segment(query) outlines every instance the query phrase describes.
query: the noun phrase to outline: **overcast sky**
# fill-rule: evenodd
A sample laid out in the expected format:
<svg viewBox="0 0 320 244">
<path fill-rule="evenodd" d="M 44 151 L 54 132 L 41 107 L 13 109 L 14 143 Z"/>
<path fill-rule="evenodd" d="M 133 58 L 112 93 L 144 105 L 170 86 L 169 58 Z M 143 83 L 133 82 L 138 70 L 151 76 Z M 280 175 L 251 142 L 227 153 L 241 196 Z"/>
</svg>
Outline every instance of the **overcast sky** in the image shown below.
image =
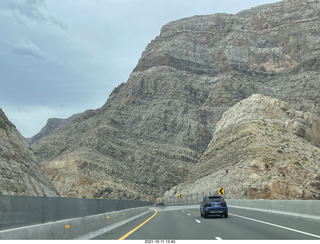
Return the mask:
<svg viewBox="0 0 320 244">
<path fill-rule="evenodd" d="M 0 106 L 4 111 L 9 119 L 14 123 L 23 136 L 30 137 L 38 133 L 45 124 L 49 117 L 66 118 L 76 113 L 101 107 L 106 101 L 112 90 L 122 82 L 126 82 L 147 44 L 159 34 L 162 26 L 171 21 L 195 15 L 210 14 L 221 12 L 234 14 L 242 10 L 263 4 L 277 2 L 270 0 L 0 0 Z"/>
</svg>

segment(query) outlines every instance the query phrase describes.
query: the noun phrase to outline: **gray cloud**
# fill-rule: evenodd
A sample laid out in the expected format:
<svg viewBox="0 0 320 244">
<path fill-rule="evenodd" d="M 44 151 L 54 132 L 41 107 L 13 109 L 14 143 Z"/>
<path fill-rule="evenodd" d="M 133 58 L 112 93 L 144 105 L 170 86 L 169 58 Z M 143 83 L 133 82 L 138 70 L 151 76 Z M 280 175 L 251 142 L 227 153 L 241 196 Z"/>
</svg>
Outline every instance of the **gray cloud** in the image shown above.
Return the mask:
<svg viewBox="0 0 320 244">
<path fill-rule="evenodd" d="M 37 59 L 42 59 L 44 58 L 44 54 L 35 44 L 30 42 L 26 42 L 26 43 L 20 45 L 13 48 L 12 51 L 14 54 L 19 55 L 26 56 L 30 56 Z"/>
<path fill-rule="evenodd" d="M 10 12 L 19 22 L 23 23 L 25 18 L 41 23 L 46 23 L 48 22 L 59 27 L 63 29 L 67 29 L 67 25 L 66 24 L 62 22 L 57 20 L 51 16 L 47 16 L 44 9 L 47 3 L 43 0 L 1 0 L 0 3 L 0 10 Z"/>
<path fill-rule="evenodd" d="M 6 10 L 26 17 L 32 19 L 39 21 L 43 21 L 47 18 L 40 12 L 39 8 L 44 6 L 44 1 L 42 0 L 17 0 L 19 1 L 11 0 L 2 0 L 0 3 L 0 7 L 2 10 Z"/>
</svg>

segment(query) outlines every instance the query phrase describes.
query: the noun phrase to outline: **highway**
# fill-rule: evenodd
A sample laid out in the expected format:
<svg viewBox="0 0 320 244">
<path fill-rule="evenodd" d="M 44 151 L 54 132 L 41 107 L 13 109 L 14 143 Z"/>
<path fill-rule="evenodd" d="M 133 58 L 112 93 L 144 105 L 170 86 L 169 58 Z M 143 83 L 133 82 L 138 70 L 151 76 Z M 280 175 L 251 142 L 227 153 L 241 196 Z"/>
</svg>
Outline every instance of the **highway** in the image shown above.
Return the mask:
<svg viewBox="0 0 320 244">
<path fill-rule="evenodd" d="M 97 237 L 94 239 L 107 240 L 116 240 L 120 239 L 131 240 L 150 240 L 150 243 L 170 243 L 170 240 L 320 240 L 320 221 L 310 219 L 277 214 L 265 212 L 241 209 L 229 207 L 229 218 L 219 217 L 210 217 L 206 219 L 200 217 L 199 206 L 193 206 L 170 206 L 152 207 L 147 214 L 119 227 Z M 160 242 L 156 240 L 166 240 L 166 242 Z"/>
</svg>

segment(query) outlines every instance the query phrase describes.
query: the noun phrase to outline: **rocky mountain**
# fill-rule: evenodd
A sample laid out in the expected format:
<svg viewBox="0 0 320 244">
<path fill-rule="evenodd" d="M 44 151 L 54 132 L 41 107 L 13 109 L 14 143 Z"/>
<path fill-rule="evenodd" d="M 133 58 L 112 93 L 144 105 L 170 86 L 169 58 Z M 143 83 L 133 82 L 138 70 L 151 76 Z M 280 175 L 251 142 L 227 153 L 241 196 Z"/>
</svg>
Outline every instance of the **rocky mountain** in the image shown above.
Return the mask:
<svg viewBox="0 0 320 244">
<path fill-rule="evenodd" d="M 61 126 L 32 146 L 44 170 L 63 196 L 81 197 L 130 198 L 152 199 L 159 196 L 184 180 L 206 150 L 212 138 L 217 124 L 224 112 L 240 101 L 256 93 L 274 97 L 289 103 L 294 110 L 308 111 L 320 116 L 319 103 L 320 78 L 319 65 L 320 23 L 319 19 L 320 5 L 315 1 L 287 0 L 246 10 L 234 15 L 228 14 L 217 14 L 191 17 L 171 22 L 161 28 L 161 33 L 146 48 L 127 82 L 116 87 L 102 108 L 85 112 L 71 122 Z"/>
<path fill-rule="evenodd" d="M 0 167 L 1 171 L 0 178 L 0 195 L 15 195 L 38 196 L 50 196 L 54 197 L 59 196 L 59 194 L 44 172 L 42 171 L 36 158 L 26 142 L 16 128 L 8 119 L 2 110 L 0 108 Z"/>
<path fill-rule="evenodd" d="M 166 196 L 181 194 L 208 192 L 221 187 L 225 189 L 225 193 L 229 198 L 274 199 L 320 199 L 320 118 L 311 113 L 294 110 L 285 102 L 258 94 L 256 94 L 238 103 L 224 113 L 216 128 L 213 139 L 195 167 L 190 172 L 185 181 L 167 192 Z"/>
<path fill-rule="evenodd" d="M 78 114 L 77 114 L 70 116 L 71 117 L 65 119 L 57 118 L 49 118 L 46 124 L 41 130 L 41 131 L 32 137 L 26 139 L 30 145 L 31 144 L 32 144 L 39 140 L 43 137 L 47 136 L 53 132 L 54 130 L 63 125 L 67 123 L 72 122 L 76 117 L 77 119 Z"/>
</svg>

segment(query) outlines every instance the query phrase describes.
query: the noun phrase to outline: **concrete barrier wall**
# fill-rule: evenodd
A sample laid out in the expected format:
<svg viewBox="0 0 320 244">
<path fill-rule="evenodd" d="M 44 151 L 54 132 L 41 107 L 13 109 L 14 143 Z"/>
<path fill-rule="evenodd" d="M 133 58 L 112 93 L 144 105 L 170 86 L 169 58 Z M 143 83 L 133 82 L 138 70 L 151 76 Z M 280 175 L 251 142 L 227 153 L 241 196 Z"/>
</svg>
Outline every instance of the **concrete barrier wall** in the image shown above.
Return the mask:
<svg viewBox="0 0 320 244">
<path fill-rule="evenodd" d="M 149 202 L 130 200 L 97 199 L 85 199 L 65 198 L 43 197 L 13 196 L 0 196 L 0 230 L 45 223 L 62 220 L 93 215 L 125 209 L 146 206 L 150 203 Z"/>
<path fill-rule="evenodd" d="M 115 211 L 96 215 L 64 220 L 48 223 L 29 226 L 0 231 L 0 239 L 7 240 L 50 240 L 87 239 L 91 239 L 103 233 L 111 230 L 144 214 L 148 213 L 150 207 L 140 207 L 138 208 L 133 208 L 120 211 Z"/>
<path fill-rule="evenodd" d="M 227 202 L 228 206 L 232 207 L 245 208 L 267 211 L 282 214 L 286 214 L 288 215 L 304 217 L 316 219 L 320 219 L 320 200 L 246 200 L 228 199 Z"/>
</svg>

